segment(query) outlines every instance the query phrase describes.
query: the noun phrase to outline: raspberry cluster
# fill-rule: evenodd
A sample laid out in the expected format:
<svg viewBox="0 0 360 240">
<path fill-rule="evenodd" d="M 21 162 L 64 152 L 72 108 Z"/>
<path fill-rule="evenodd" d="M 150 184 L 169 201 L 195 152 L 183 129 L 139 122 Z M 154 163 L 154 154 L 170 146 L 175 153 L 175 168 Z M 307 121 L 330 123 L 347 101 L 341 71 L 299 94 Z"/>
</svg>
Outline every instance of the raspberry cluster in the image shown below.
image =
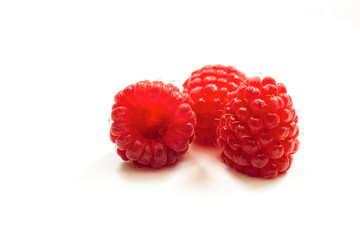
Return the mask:
<svg viewBox="0 0 360 240">
<path fill-rule="evenodd" d="M 195 114 L 192 110 L 193 100 L 186 94 L 180 93 L 179 89 L 171 84 L 166 85 L 160 81 L 148 82 L 150 81 L 141 81 L 135 84 L 127 86 L 124 90 L 119 91 L 114 98 L 115 102 L 112 108 L 111 118 L 113 122 L 110 131 L 110 138 L 112 142 L 116 143 L 118 155 L 125 161 L 131 160 L 138 165 L 146 165 L 158 168 L 174 163 L 187 151 L 189 145 L 192 141 L 194 134 L 194 128 L 196 124 L 196 119 Z"/>
<path fill-rule="evenodd" d="M 222 157 L 226 164 L 241 172 L 245 173 L 251 176 L 261 176 L 267 178 L 273 177 L 288 170 L 292 163 L 293 159 L 292 155 L 299 149 L 299 141 L 296 139 L 299 134 L 298 121 L 298 117 L 293 106 L 292 100 L 285 87 L 282 83 L 277 83 L 272 77 L 266 77 L 262 80 L 258 77 L 254 78 L 250 78 L 241 83 L 237 90 L 229 94 L 229 102 L 225 107 L 224 111 L 221 115 L 217 132 L 218 137 L 217 142 L 222 151 Z"/>
<path fill-rule="evenodd" d="M 213 144 L 216 140 L 216 130 L 221 112 L 227 102 L 226 96 L 230 92 L 235 90 L 239 86 L 240 82 L 246 79 L 246 75 L 231 66 L 215 65 L 214 66 L 208 65 L 191 73 L 191 77 L 187 79 L 183 85 L 185 92 L 189 93 L 194 103 L 193 109 L 196 114 L 197 120 L 197 125 L 195 129 L 196 133 L 196 140 L 201 143 L 206 144 Z"/>
<path fill-rule="evenodd" d="M 292 100 L 284 84 L 278 83 L 271 77 L 266 77 L 262 79 L 258 77 L 248 78 L 234 67 L 221 65 L 209 65 L 193 72 L 183 85 L 184 91 L 180 92 L 178 88 L 171 84 L 165 84 L 160 81 L 142 81 L 130 85 L 116 94 L 114 99 L 116 104 L 112 105 L 110 139 L 116 146 L 118 155 L 125 161 L 131 161 L 136 165 L 143 165 L 158 168 L 177 162 L 188 149 L 195 136 L 198 142 L 204 144 L 215 144 L 221 149 L 221 157 L 225 163 L 239 172 L 256 177 L 272 178 L 287 171 L 293 162 L 293 154 L 299 150 L 299 142 L 297 138 L 299 134 L 298 119 Z"/>
</svg>

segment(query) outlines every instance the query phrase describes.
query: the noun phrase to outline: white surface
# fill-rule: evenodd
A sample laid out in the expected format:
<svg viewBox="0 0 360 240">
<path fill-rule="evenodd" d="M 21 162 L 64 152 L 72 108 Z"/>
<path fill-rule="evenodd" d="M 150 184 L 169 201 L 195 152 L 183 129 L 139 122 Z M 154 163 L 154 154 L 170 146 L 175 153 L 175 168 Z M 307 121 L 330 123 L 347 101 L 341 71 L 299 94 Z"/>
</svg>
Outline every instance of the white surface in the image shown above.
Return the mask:
<svg viewBox="0 0 360 240">
<path fill-rule="evenodd" d="M 181 1 L 72 1 L 27 3 L 16 2 L 0 2 L 0 96 L 1 116 L 0 133 L 0 239 L 310 239 L 320 238 L 359 239 L 359 167 L 359 56 L 360 29 L 344 20 L 300 10 L 286 1 Z M 250 76 L 269 75 L 286 84 L 300 115 L 301 147 L 295 157 L 293 166 L 287 174 L 274 180 L 255 179 L 236 173 L 221 163 L 218 150 L 192 145 L 190 151 L 176 166 L 154 171 L 135 168 L 119 160 L 108 137 L 110 109 L 114 94 L 127 85 L 142 79 L 172 81 L 178 86 L 196 69 L 204 65 L 217 63 L 232 65 Z"/>
</svg>

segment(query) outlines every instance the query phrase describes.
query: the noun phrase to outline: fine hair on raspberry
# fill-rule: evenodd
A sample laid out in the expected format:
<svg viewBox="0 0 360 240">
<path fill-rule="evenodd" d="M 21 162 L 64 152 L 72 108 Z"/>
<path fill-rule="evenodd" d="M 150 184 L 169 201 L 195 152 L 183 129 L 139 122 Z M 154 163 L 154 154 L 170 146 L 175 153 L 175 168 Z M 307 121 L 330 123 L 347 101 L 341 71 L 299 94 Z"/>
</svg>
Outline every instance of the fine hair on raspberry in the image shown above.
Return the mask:
<svg viewBox="0 0 360 240">
<path fill-rule="evenodd" d="M 216 130 L 221 112 L 227 102 L 226 98 L 228 93 L 235 90 L 246 77 L 242 72 L 240 72 L 235 68 L 231 66 L 226 66 L 218 64 L 219 65 L 208 65 L 191 73 L 191 77 L 187 79 L 183 85 L 184 89 L 184 92 L 189 93 L 194 102 L 194 106 L 193 108 L 197 118 L 197 125 L 195 130 L 196 134 L 196 141 L 203 144 L 213 144 L 216 140 Z"/>
<path fill-rule="evenodd" d="M 118 155 L 125 161 L 131 160 L 135 165 L 143 165 L 158 168 L 174 163 L 188 150 L 189 145 L 193 140 L 196 121 L 195 113 L 192 111 L 193 102 L 187 93 L 181 93 L 177 87 L 171 84 L 165 84 L 160 81 L 154 81 L 152 82 L 145 80 L 130 85 L 118 92 L 114 98 L 115 103 L 112 107 L 111 118 L 112 122 L 110 132 L 110 140 L 116 144 Z"/>
<path fill-rule="evenodd" d="M 229 94 L 229 101 L 220 117 L 219 125 L 217 129 L 217 145 L 222 151 L 222 158 L 226 164 L 238 171 L 251 176 L 269 178 L 276 177 L 278 174 L 286 172 L 292 164 L 293 160 L 293 154 L 297 152 L 299 148 L 299 142 L 297 138 L 299 134 L 298 117 L 294 108 L 292 100 L 284 84 L 278 83 L 271 77 L 266 77 L 261 80 L 259 77 L 245 79 L 236 90 Z"/>
</svg>

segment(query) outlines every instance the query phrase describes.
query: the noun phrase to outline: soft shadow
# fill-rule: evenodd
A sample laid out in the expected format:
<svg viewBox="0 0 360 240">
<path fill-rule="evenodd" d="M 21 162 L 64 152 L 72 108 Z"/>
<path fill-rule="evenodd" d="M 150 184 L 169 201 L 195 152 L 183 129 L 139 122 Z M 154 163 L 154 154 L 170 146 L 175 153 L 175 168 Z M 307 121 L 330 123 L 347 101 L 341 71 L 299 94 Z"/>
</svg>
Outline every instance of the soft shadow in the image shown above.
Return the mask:
<svg viewBox="0 0 360 240">
<path fill-rule="evenodd" d="M 145 183 L 150 184 L 161 182 L 172 177 L 179 178 L 186 188 L 201 189 L 208 188 L 214 183 L 209 169 L 216 167 L 225 169 L 232 178 L 240 185 L 254 190 L 258 189 L 271 188 L 278 184 L 286 177 L 286 172 L 273 179 L 254 178 L 238 172 L 224 164 L 221 160 L 220 155 L 221 151 L 213 146 L 192 144 L 189 151 L 177 162 L 171 165 L 159 169 L 143 166 L 136 166 L 131 162 L 126 162 L 122 160 L 113 152 L 107 154 L 101 157 L 95 162 L 79 174 L 76 178 L 86 182 L 115 181 L 120 179 L 124 181 Z"/>
<path fill-rule="evenodd" d="M 210 186 L 211 182 L 211 177 L 206 169 L 206 168 L 200 166 L 200 167 L 193 171 L 187 174 L 187 175 L 186 179 L 183 180 L 181 185 L 186 186 L 187 189 L 194 189 L 198 190 L 207 188 Z"/>
<path fill-rule="evenodd" d="M 250 189 L 258 189 L 269 188 L 273 187 L 278 184 L 286 177 L 286 173 L 278 175 L 277 177 L 268 179 L 264 178 L 256 177 L 252 177 L 247 175 L 243 173 L 238 172 L 234 169 L 227 166 L 226 167 L 229 173 L 233 178 L 234 179 L 239 181 L 242 185 L 247 187 Z"/>
<path fill-rule="evenodd" d="M 182 169 L 180 169 L 184 172 L 181 176 L 182 181 L 181 184 L 191 188 L 197 188 L 197 189 L 206 187 L 210 184 L 211 180 L 211 175 L 210 177 L 209 172 L 204 159 L 199 158 L 195 155 L 189 152 L 188 156 L 187 161 L 186 163 L 182 165 Z"/>
<path fill-rule="evenodd" d="M 181 185 L 186 188 L 187 191 L 191 190 L 195 190 L 198 192 L 207 191 L 208 189 L 213 187 L 214 180 L 214 176 L 212 176 L 211 170 L 214 166 L 221 163 L 217 161 L 217 157 L 220 157 L 220 150 L 213 145 L 201 144 L 197 144 L 193 143 L 190 148 L 188 155 L 187 164 L 182 167 L 184 168 L 180 170 L 184 171 L 182 177 Z"/>
<path fill-rule="evenodd" d="M 117 173 L 125 180 L 134 181 L 148 182 L 150 180 L 154 181 L 161 180 L 169 176 L 169 175 L 177 165 L 177 163 L 158 169 L 146 166 L 137 166 L 135 165 L 131 162 L 121 162 L 118 167 Z"/>
</svg>

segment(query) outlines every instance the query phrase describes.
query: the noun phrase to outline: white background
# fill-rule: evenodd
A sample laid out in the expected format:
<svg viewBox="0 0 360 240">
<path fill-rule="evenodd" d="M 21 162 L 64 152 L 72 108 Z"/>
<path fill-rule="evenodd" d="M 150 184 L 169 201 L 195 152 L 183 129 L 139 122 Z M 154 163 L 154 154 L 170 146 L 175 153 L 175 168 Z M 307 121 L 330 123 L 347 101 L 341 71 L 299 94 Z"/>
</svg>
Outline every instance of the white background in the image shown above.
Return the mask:
<svg viewBox="0 0 360 240">
<path fill-rule="evenodd" d="M 231 1 L 186 1 L 0 1 L 0 239 L 291 239 L 359 239 L 359 174 L 360 168 L 359 145 L 359 94 L 360 32 L 359 3 L 355 1 Z M 294 158 L 294 164 L 287 174 L 272 180 L 255 179 L 237 173 L 220 162 L 218 150 L 194 145 L 177 165 L 159 170 L 139 169 L 121 161 L 108 137 L 110 110 L 115 93 L 129 84 L 144 79 L 170 81 L 180 87 L 192 71 L 205 65 L 218 63 L 235 66 L 249 76 L 274 76 L 277 81 L 285 83 L 300 117 L 299 124 L 301 128 L 300 149 Z"/>
</svg>

